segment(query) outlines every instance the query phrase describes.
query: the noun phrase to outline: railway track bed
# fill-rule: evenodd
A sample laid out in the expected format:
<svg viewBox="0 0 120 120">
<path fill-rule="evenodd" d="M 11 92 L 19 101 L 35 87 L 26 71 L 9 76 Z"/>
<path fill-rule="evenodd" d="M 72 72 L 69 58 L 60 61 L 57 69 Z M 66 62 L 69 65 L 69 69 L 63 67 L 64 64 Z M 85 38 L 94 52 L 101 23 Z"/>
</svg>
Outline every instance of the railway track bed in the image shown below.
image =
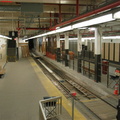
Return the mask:
<svg viewBox="0 0 120 120">
<path fill-rule="evenodd" d="M 100 98 L 96 95 L 87 89 L 77 83 L 61 70 L 56 68 L 56 67 L 52 65 L 46 61 L 38 59 L 35 59 L 35 60 L 40 66 L 43 70 L 45 74 L 46 74 L 53 83 L 66 97 L 66 98 L 71 99 L 72 96 L 69 94 L 73 91 L 77 93 L 77 97 L 76 95 L 75 99 L 77 103 L 75 104 L 79 104 L 79 103 L 85 107 L 83 109 L 82 107 L 82 112 L 87 116 L 88 120 L 114 120 L 116 119 L 117 109 L 116 111 L 116 106 L 111 105 L 111 104 L 106 101 L 105 100 L 105 96 L 104 99 Z M 77 105 L 77 107 L 79 110 L 81 106 Z M 86 111 L 87 108 L 87 113 Z"/>
</svg>

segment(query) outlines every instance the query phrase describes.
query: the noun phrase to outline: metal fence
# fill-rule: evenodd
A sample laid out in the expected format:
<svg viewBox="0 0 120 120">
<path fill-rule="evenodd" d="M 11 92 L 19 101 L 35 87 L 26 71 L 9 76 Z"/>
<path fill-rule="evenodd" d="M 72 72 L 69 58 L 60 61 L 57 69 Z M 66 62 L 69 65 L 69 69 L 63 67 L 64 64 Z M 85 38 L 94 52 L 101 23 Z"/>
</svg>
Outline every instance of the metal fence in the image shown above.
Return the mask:
<svg viewBox="0 0 120 120">
<path fill-rule="evenodd" d="M 58 119 L 59 115 L 60 116 L 62 112 L 62 97 L 44 97 L 44 99 L 39 101 L 39 120 L 53 120 Z"/>
</svg>

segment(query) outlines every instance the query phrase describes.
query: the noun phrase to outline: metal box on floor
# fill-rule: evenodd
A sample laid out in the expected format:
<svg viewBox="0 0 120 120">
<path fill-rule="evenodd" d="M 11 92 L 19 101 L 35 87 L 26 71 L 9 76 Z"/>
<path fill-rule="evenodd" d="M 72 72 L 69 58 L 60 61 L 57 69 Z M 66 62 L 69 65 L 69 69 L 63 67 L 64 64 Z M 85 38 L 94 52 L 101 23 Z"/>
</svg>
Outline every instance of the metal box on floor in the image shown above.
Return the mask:
<svg viewBox="0 0 120 120">
<path fill-rule="evenodd" d="M 7 61 L 10 62 L 16 62 L 16 56 L 7 56 Z"/>
<path fill-rule="evenodd" d="M 16 56 L 16 48 L 7 48 L 7 55 L 10 56 Z"/>
</svg>

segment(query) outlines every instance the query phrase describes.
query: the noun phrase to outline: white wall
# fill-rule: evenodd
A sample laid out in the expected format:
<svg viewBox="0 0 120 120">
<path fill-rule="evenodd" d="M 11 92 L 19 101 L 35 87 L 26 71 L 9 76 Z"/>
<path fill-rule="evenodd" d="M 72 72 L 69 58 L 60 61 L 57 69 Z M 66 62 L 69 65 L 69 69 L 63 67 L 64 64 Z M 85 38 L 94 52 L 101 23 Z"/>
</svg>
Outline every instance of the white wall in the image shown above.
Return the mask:
<svg viewBox="0 0 120 120">
<path fill-rule="evenodd" d="M 3 38 L 0 38 L 0 69 L 3 68 L 4 64 L 5 65 L 7 57 L 7 51 L 6 53 L 7 49 L 7 39 Z"/>
</svg>

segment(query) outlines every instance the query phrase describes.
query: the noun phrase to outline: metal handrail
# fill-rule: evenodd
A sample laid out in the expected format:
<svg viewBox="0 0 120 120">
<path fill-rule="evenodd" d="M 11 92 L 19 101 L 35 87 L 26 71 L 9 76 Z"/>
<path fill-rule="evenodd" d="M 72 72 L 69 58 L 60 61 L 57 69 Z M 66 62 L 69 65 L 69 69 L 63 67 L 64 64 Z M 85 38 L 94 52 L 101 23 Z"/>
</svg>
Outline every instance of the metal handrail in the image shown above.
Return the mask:
<svg viewBox="0 0 120 120">
<path fill-rule="evenodd" d="M 49 97 L 48 99 L 40 100 L 39 103 L 39 120 L 47 120 L 51 118 L 55 118 L 60 115 L 61 115 L 62 111 L 62 97 Z"/>
</svg>

